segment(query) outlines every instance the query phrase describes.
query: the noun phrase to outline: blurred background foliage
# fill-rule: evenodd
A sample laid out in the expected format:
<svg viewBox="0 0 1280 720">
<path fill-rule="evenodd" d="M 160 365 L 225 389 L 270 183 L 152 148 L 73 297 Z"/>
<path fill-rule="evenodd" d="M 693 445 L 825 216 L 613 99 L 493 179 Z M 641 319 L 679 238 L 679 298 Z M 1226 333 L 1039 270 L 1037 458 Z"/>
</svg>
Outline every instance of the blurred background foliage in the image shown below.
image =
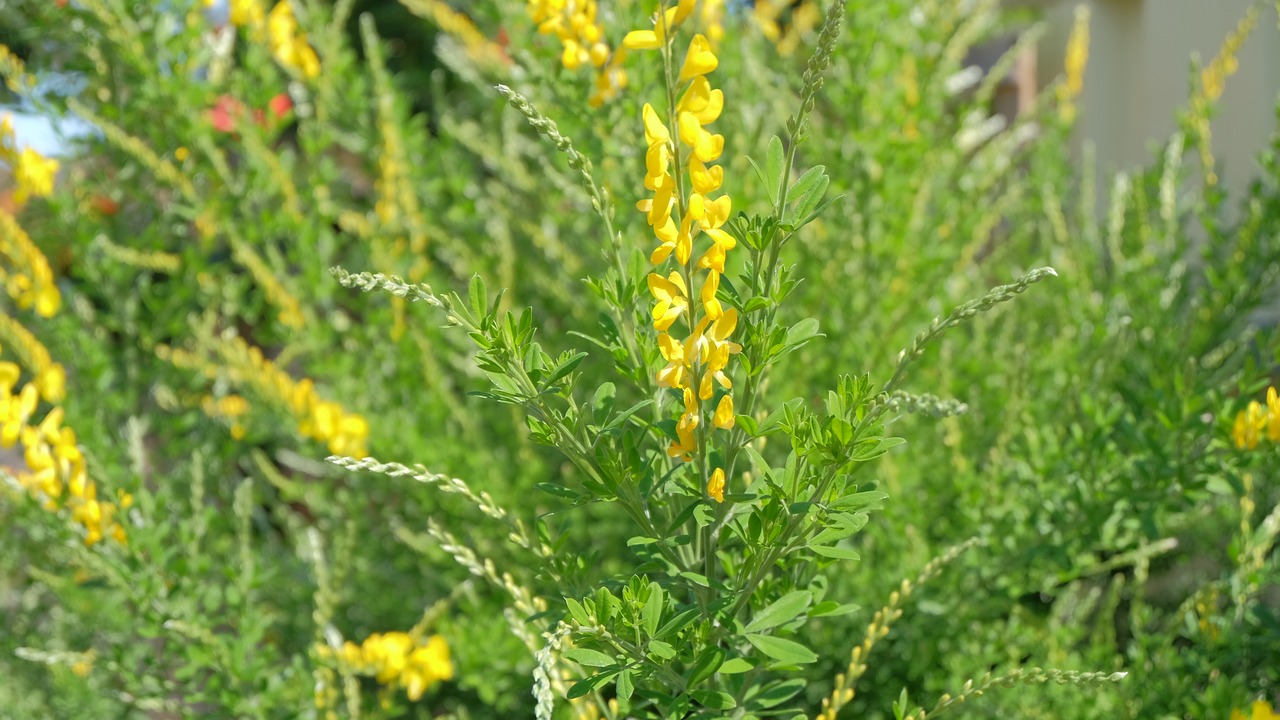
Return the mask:
<svg viewBox="0 0 1280 720">
<path fill-rule="evenodd" d="M 409 304 L 339 288 L 328 269 L 376 270 L 455 290 L 480 273 L 508 308 L 532 307 L 548 347 L 593 352 L 585 385 L 609 380 L 612 361 L 570 332 L 606 333 L 612 321 L 581 279 L 605 273 L 609 240 L 573 172 L 491 88 L 508 83 L 542 107 L 590 160 L 614 198 L 637 278 L 646 229 L 633 204 L 644 195 L 640 106 L 659 92 L 655 63 L 637 55 L 625 61 L 629 84 L 615 100 L 592 109 L 593 72 L 564 68 L 556 36 L 539 33 L 521 2 L 297 2 L 294 9 L 320 71 L 284 62 L 260 27 L 227 25 L 227 7 L 77 0 L 9 3 L 0 9 L 4 40 L 34 73 L 71 72 L 84 81 L 72 94 L 35 99 L 41 113 L 83 117 L 97 129 L 68 148 L 54 194 L 23 207 L 19 222 L 52 266 L 63 309 L 45 318 L 12 302 L 2 306 L 66 368 L 65 424 L 75 429 L 101 493 L 131 492 L 127 543 L 84 545 L 74 526 L 8 482 L 0 499 L 0 715 L 22 718 L 240 716 L 530 717 L 533 657 L 502 620 L 512 599 L 462 567 L 423 532 L 432 517 L 551 605 L 540 626 L 564 611 L 559 601 L 632 564 L 624 525 L 607 505 L 563 512 L 563 500 L 534 487 L 567 483 L 575 470 L 529 440 L 521 416 L 466 393 L 486 387 L 464 338 Z M 1275 7 L 1260 2 L 1216 60 L 1193 66 L 1178 129 L 1142 166 L 1097 183 L 1093 155 L 1068 151 L 1088 43 L 1082 20 L 1061 77 L 1012 118 L 992 112 L 998 84 L 1039 36 L 1035 15 L 989 2 L 889 0 L 853 4 L 798 169 L 824 164 L 838 201 L 790 251 L 803 285 L 790 312 L 818 317 L 826 337 L 772 379 L 774 393 L 816 403 L 839 372 L 887 378 L 899 352 L 930 319 L 1034 266 L 1055 266 L 1056 281 L 956 331 L 912 369 L 911 389 L 965 402 L 968 413 L 944 419 L 916 416 L 893 430 L 910 442 L 882 460 L 874 484 L 891 498 L 856 544 L 862 560 L 831 567 L 828 594 L 861 610 L 811 623 L 805 637 L 823 658 L 803 673 L 815 709 L 888 593 L 947 548 L 974 536 L 982 541 L 916 595 L 871 659 L 847 716 L 889 717 L 902 691 L 923 705 L 987 672 L 1030 666 L 1130 672 L 1126 683 L 1087 692 L 1050 684 L 992 693 L 960 709 L 972 717 L 1223 718 L 1280 689 L 1280 601 L 1274 545 L 1280 522 L 1274 441 L 1240 449 L 1231 440 L 1236 414 L 1264 395 L 1280 350 L 1276 328 L 1256 321 L 1272 304 L 1280 259 L 1280 135 L 1258 154 L 1257 179 L 1244 195 L 1227 195 L 1214 176 L 1211 127 L 1215 104 L 1249 33 L 1276 33 Z M 748 213 L 770 204 L 750 166 L 791 110 L 814 31 L 802 2 L 767 23 L 749 2 L 724 3 L 718 84 L 725 91 L 726 189 Z M 448 639 L 455 675 L 417 699 L 338 672 L 315 646 L 415 627 Z M 320 459 L 361 450 L 463 479 L 544 532 L 582 588 L 555 587 L 501 527 L 428 483 L 345 472 Z M 646 2 L 612 2 L 599 13 L 611 45 L 653 12 Z M 971 68 L 974 47 L 1011 34 L 1019 38 L 986 75 Z M 6 361 L 16 341 L 0 335 Z"/>
</svg>

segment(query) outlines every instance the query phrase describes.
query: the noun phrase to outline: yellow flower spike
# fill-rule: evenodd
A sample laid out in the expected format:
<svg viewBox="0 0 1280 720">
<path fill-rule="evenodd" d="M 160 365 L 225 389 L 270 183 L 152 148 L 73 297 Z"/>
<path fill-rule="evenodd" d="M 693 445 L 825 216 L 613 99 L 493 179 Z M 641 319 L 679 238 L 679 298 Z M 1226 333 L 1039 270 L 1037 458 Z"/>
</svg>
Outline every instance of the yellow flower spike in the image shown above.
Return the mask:
<svg viewBox="0 0 1280 720">
<path fill-rule="evenodd" d="M 692 39 L 679 75 L 679 82 L 686 82 L 698 76 L 707 74 L 715 70 L 718 66 L 718 59 L 705 36 L 697 33 Z"/>
<path fill-rule="evenodd" d="M 719 503 L 724 503 L 725 476 L 722 468 L 716 468 L 708 482 L 707 487 L 707 495 Z"/>
<path fill-rule="evenodd" d="M 727 430 L 731 429 L 735 426 L 736 420 L 734 413 L 734 407 L 731 395 L 726 394 L 721 399 L 717 406 L 716 410 L 713 417 L 713 423 L 714 427 Z"/>
</svg>

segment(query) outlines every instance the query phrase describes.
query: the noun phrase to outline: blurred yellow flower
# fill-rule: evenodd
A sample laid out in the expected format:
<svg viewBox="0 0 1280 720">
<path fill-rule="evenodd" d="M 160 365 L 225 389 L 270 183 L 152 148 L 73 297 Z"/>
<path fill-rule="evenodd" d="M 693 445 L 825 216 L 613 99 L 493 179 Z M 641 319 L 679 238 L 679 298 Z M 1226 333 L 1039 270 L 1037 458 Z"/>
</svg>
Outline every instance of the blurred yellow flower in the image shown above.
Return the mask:
<svg viewBox="0 0 1280 720">
<path fill-rule="evenodd" d="M 305 34 L 300 30 L 289 0 L 280 0 L 270 12 L 267 19 L 268 40 L 272 54 L 282 66 L 300 71 L 307 79 L 312 79 L 320 75 L 320 61 L 313 48 L 309 45 Z"/>
<path fill-rule="evenodd" d="M 1252 705 L 1251 710 L 1251 714 L 1247 716 L 1239 710 L 1233 710 L 1231 714 L 1231 720 L 1280 720 L 1280 713 L 1275 712 L 1267 702 L 1262 700 L 1257 700 Z"/>
</svg>

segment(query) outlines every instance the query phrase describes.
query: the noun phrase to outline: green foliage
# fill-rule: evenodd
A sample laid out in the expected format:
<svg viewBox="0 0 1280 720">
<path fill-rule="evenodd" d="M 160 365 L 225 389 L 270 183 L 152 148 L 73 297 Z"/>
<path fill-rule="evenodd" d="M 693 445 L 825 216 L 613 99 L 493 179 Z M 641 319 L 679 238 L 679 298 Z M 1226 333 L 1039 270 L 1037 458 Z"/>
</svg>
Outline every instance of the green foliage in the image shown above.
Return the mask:
<svg viewBox="0 0 1280 720">
<path fill-rule="evenodd" d="M 18 3 L 4 17 L 44 29 L 27 67 L 73 70 L 85 81 L 70 97 L 39 99 L 44 112 L 84 117 L 98 133 L 76 145 L 53 196 L 24 210 L 20 222 L 54 266 L 65 309 L 50 319 L 3 302 L 68 371 L 64 412 L 102 497 L 131 493 L 126 540 L 85 544 L 79 526 L 29 493 L 21 457 L 0 483 L 0 705 L 16 717 L 285 717 L 790 718 L 975 716 L 1081 718 L 1225 717 L 1280 688 L 1276 542 L 1280 527 L 1274 441 L 1237 449 L 1232 422 L 1266 387 L 1280 354 L 1280 337 L 1266 320 L 1280 267 L 1280 133 L 1259 156 L 1259 177 L 1244 197 L 1228 199 L 1213 174 L 1210 124 L 1215 96 L 1198 70 L 1178 128 L 1149 163 L 1096 185 L 1092 154 L 1069 158 L 1073 92 L 1063 79 L 1009 124 L 989 114 L 997 81 L 1041 31 L 989 1 L 806 2 L 778 17 L 803 43 L 799 59 L 778 53 L 756 11 L 701 1 L 657 52 L 630 51 L 618 97 L 594 109 L 595 70 L 564 67 L 567 41 L 517 3 L 405 1 L 417 24 L 385 42 L 393 10 L 355 16 L 353 3 L 290 2 L 299 29 L 284 33 L 276 17 L 220 28 L 204 4 Z M 671 133 L 673 173 L 686 172 L 677 77 L 691 35 L 716 29 L 724 185 L 735 212 L 717 228 L 733 248 L 708 297 L 687 289 L 689 392 L 660 374 L 673 352 L 655 329 L 654 276 L 702 277 L 695 260 L 652 262 L 653 231 L 631 207 L 650 196 L 642 107 L 651 102 Z M 386 648 L 439 635 L 449 645 L 451 677 L 387 670 Z M 651 28 L 655 3 L 618 2 L 596 17 L 614 54 L 628 31 Z M 1024 37 L 985 77 L 965 68 L 972 47 L 1016 26 Z M 21 357 L 21 345 L 3 337 L 0 361 Z M 709 356 L 733 345 L 731 362 L 713 368 Z M 304 45 L 319 57 L 319 74 L 306 70 Z"/>
</svg>

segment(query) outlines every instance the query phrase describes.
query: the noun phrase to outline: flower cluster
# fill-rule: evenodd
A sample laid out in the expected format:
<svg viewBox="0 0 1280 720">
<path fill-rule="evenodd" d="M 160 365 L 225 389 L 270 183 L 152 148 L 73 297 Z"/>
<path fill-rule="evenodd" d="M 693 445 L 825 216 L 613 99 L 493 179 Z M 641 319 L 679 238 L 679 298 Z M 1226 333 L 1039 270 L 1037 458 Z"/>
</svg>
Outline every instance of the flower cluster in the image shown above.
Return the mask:
<svg viewBox="0 0 1280 720">
<path fill-rule="evenodd" d="M 56 175 L 59 168 L 58 161 L 44 156 L 29 147 L 18 148 L 15 140 L 11 114 L 0 115 L 0 161 L 8 165 L 12 171 L 16 186 L 14 194 L 14 202 L 21 206 L 30 197 L 46 197 L 52 194 Z"/>
<path fill-rule="evenodd" d="M 48 261 L 13 217 L 0 209 L 0 255 L 6 262 L 0 265 L 0 283 L 4 284 L 9 295 L 20 309 L 34 308 L 39 316 L 47 318 L 57 313 L 61 302 L 61 296 Z"/>
<path fill-rule="evenodd" d="M 79 449 L 74 431 L 63 425 L 63 409 L 55 405 L 38 422 L 35 416 L 41 399 L 50 404 L 60 401 L 64 394 L 62 367 L 54 364 L 17 390 L 22 372 L 18 364 L 0 360 L 0 447 L 10 448 L 20 443 L 24 451 L 25 467 L 16 473 L 19 483 L 51 512 L 69 508 L 73 521 L 83 528 L 85 545 L 94 545 L 109 536 L 121 543 L 128 541 L 125 530 L 117 518 L 119 511 L 129 507 L 133 499 L 126 493 L 119 493 L 118 503 L 99 499 L 96 485 L 88 476 L 83 455 Z M 23 356 L 33 355 L 29 350 Z"/>
<path fill-rule="evenodd" d="M 338 652 L 339 659 L 346 668 L 355 673 L 374 676 L 380 684 L 403 687 L 410 700 L 417 701 L 427 689 L 440 682 L 452 679 L 455 673 L 448 645 L 442 636 L 434 635 L 422 642 L 407 632 L 374 633 L 361 644 L 346 642 Z"/>
<path fill-rule="evenodd" d="M 637 203 L 659 242 L 649 261 L 661 268 L 674 256 L 676 267 L 664 276 L 658 271 L 648 275 L 648 287 L 655 300 L 652 316 L 660 351 L 668 364 L 657 373 L 658 384 L 681 392 L 684 408 L 676 427 L 677 440 L 668 448 L 669 455 L 688 461 L 705 446 L 703 403 L 714 399 L 717 385 L 728 391 L 733 385 L 726 371 L 730 356 L 741 351 L 741 346 L 728 340 L 737 326 L 738 311 L 723 306 L 717 295 L 728 251 L 735 247 L 736 239 L 722 228 L 733 209 L 730 196 L 710 197 L 723 186 L 723 167 L 708 165 L 721 157 L 725 139 L 705 129 L 721 114 L 724 102 L 722 90 L 712 88 L 706 76 L 718 67 L 718 59 L 705 35 L 693 36 L 676 81 L 684 89 L 675 108 L 671 108 L 666 123 L 649 103 L 643 107 L 643 124 L 647 144 L 645 186 L 654 195 Z M 696 2 L 682 0 L 656 18 L 653 30 L 636 30 L 625 36 L 624 47 L 637 50 L 662 49 L 668 57 L 672 31 L 688 18 Z M 711 425 L 725 430 L 734 427 L 735 419 L 732 395 L 724 392 L 711 415 Z M 708 495 L 722 502 L 724 484 L 723 471 L 716 469 L 708 482 Z M 672 328 L 681 320 L 689 333 L 682 342 L 673 337 Z M 694 253 L 703 236 L 710 241 Z"/>
<path fill-rule="evenodd" d="M 555 34 L 562 44 L 561 64 L 571 72 L 587 64 L 596 70 L 595 90 L 588 103 L 593 107 L 597 107 L 617 96 L 627 86 L 628 78 L 622 65 L 625 55 L 623 51 L 612 51 L 604 36 L 604 30 L 598 19 L 598 10 L 596 0 L 527 0 L 527 11 L 541 34 Z"/>
<path fill-rule="evenodd" d="M 1267 392 L 1265 406 L 1256 401 L 1251 401 L 1244 410 L 1238 413 L 1233 426 L 1232 435 L 1233 442 L 1238 449 L 1253 449 L 1257 447 L 1264 434 L 1267 440 L 1280 443 L 1280 400 L 1275 387 L 1270 387 Z"/>
</svg>

